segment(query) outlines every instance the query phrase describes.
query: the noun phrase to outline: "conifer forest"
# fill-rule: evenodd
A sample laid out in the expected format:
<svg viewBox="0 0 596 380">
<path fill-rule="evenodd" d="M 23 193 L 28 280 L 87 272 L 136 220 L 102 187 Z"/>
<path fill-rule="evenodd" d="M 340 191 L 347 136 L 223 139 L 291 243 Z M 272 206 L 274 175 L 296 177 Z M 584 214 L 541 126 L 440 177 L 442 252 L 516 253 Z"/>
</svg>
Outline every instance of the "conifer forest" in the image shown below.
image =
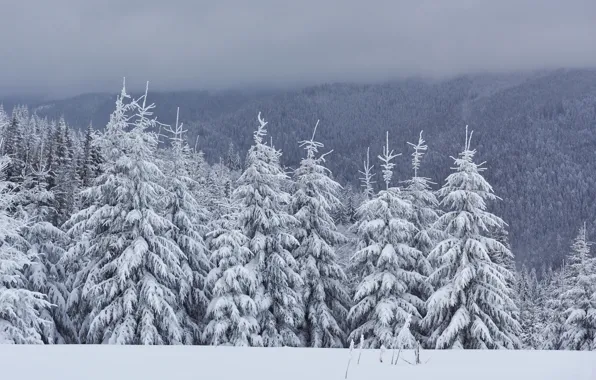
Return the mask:
<svg viewBox="0 0 596 380">
<path fill-rule="evenodd" d="M 107 124 L 73 128 L 64 118 L 43 116 L 23 105 L 0 110 L 0 343 L 29 344 L 94 344 L 344 348 L 399 349 L 427 349 L 596 350 L 596 259 L 591 251 L 589 225 L 578 218 L 562 260 L 535 265 L 518 260 L 509 240 L 509 224 L 498 211 L 506 196 L 494 190 L 486 175 L 492 170 L 508 171 L 497 162 L 484 162 L 476 142 L 486 130 L 476 133 L 474 125 L 452 127 L 450 153 L 442 161 L 444 177 L 432 178 L 425 161 L 436 143 L 421 129 L 410 135 L 398 134 L 389 126 L 375 137 L 368 148 L 363 144 L 352 183 L 330 171 L 336 149 L 324 139 L 325 121 L 316 121 L 292 143 L 300 158 L 290 167 L 274 136 L 283 126 L 269 121 L 267 112 L 257 110 L 245 130 L 251 130 L 248 139 L 221 151 L 217 160 L 206 160 L 203 150 L 216 142 L 195 140 L 177 112 L 172 123 L 161 123 L 150 91 L 130 96 L 125 84 L 113 103 Z M 395 170 L 406 163 L 407 171 Z"/>
</svg>

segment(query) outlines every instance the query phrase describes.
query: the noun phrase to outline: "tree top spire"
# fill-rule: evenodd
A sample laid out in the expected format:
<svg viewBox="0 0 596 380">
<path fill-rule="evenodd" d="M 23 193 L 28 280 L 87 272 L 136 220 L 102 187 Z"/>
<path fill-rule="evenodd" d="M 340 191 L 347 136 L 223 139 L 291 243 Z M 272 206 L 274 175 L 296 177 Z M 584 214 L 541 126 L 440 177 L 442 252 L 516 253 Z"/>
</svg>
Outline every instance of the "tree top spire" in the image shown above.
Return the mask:
<svg viewBox="0 0 596 380">
<path fill-rule="evenodd" d="M 258 117 L 259 125 L 257 129 L 254 133 L 254 139 L 255 143 L 260 144 L 262 144 L 263 138 L 267 133 L 267 129 L 265 127 L 269 123 L 265 121 L 261 115 L 261 113 L 259 110 Z"/>
<path fill-rule="evenodd" d="M 414 148 L 414 153 L 412 153 L 412 166 L 414 170 L 414 177 L 417 177 L 421 162 L 421 159 L 428 147 L 425 145 L 425 141 L 422 137 L 423 131 L 420 131 L 418 143 L 416 144 L 408 142 L 408 146 L 409 145 Z"/>
<path fill-rule="evenodd" d="M 371 179 L 374 177 L 374 173 L 371 172 L 374 167 L 374 165 L 371 166 L 369 157 L 370 153 L 370 147 L 367 147 L 366 159 L 363 163 L 363 171 L 358 172 L 363 175 L 360 179 L 362 183 L 362 187 L 365 187 L 364 193 L 367 198 L 370 199 L 373 193 L 372 183 L 373 184 L 376 182 Z"/>
<path fill-rule="evenodd" d="M 386 188 L 388 189 L 392 178 L 393 173 L 393 169 L 396 165 L 391 161 L 396 157 L 401 156 L 401 153 L 395 154 L 393 150 L 390 150 L 389 146 L 388 131 L 386 133 L 386 143 L 383 149 L 383 154 L 377 157 L 384 163 L 381 165 L 383 168 L 383 178 L 386 184 Z"/>
</svg>

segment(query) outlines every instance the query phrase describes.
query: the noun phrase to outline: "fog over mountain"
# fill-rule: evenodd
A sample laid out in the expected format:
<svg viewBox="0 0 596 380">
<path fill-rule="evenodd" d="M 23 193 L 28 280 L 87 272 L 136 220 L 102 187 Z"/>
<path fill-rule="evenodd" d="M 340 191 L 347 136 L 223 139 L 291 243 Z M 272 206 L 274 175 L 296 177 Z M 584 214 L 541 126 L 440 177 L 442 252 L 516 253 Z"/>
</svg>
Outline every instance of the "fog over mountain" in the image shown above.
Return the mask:
<svg viewBox="0 0 596 380">
<path fill-rule="evenodd" d="M 371 4 L 353 0 L 282 2 L 263 0 L 248 2 L 229 0 L 213 2 L 182 0 L 167 2 L 155 0 L 132 1 L 98 0 L 85 1 L 73 0 L 25 0 L 5 2 L 2 6 L 3 21 L 0 25 L 0 40 L 5 52 L 0 63 L 0 88 L 3 95 L 17 93 L 39 93 L 54 96 L 114 90 L 124 75 L 131 80 L 131 89 L 141 89 L 145 80 L 151 80 L 154 89 L 165 90 L 243 88 L 247 86 L 282 87 L 338 82 L 370 82 L 414 76 L 439 77 L 478 72 L 501 72 L 566 67 L 596 67 L 596 47 L 592 39 L 596 32 L 596 2 L 589 0 L 505 0 L 496 2 L 487 0 L 419 1 L 377 1 Z"/>
</svg>

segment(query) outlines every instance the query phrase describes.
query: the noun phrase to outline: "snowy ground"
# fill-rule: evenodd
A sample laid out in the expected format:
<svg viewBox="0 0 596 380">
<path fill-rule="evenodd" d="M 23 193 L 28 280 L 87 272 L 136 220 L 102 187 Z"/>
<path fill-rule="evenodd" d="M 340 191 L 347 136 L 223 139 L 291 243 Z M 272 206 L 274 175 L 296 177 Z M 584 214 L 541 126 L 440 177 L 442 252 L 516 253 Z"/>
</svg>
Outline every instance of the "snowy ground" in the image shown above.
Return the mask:
<svg viewBox="0 0 596 380">
<path fill-rule="evenodd" d="M 137 380 L 224 380 L 228 379 L 289 380 L 343 380 L 349 355 L 349 350 L 297 349 L 288 348 L 274 349 L 230 348 L 226 347 L 158 347 L 124 346 L 21 346 L 0 345 L 0 379 L 15 380 Z M 422 351 L 422 361 L 430 359 L 426 364 L 414 367 L 402 361 L 396 366 L 390 366 L 391 351 L 385 353 L 385 363 L 379 363 L 379 350 L 364 351 L 358 366 L 358 350 L 355 350 L 348 376 L 351 380 L 532 380 L 596 380 L 596 352 L 484 351 Z M 413 352 L 404 352 L 401 356 L 410 361 L 413 357 Z"/>
</svg>

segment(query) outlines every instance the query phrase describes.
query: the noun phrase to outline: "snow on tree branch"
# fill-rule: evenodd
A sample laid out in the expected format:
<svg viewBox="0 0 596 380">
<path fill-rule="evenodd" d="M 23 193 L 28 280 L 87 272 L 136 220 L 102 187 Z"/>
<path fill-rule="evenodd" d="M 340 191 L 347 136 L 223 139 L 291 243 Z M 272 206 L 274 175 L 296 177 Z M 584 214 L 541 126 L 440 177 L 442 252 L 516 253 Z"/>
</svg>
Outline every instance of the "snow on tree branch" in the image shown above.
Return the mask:
<svg viewBox="0 0 596 380">
<path fill-rule="evenodd" d="M 414 153 L 412 153 L 412 166 L 414 170 L 414 176 L 417 177 L 419 168 L 420 168 L 421 160 L 424 154 L 428 147 L 425 145 L 425 141 L 422 137 L 423 131 L 420 131 L 419 139 L 417 144 L 414 144 L 408 141 L 408 145 L 414 148 Z"/>
<path fill-rule="evenodd" d="M 374 174 L 372 171 L 374 167 L 370 165 L 370 156 L 369 158 L 370 150 L 370 146 L 367 149 L 366 159 L 363 164 L 363 171 L 358 172 L 363 175 L 359 178 L 362 183 L 361 186 L 364 187 L 364 194 L 367 199 L 371 199 L 373 194 L 374 194 L 373 185 L 377 181 L 373 181 Z"/>
<path fill-rule="evenodd" d="M 383 154 L 377 157 L 384 163 L 381 165 L 383 168 L 383 178 L 388 190 L 392 177 L 393 173 L 393 169 L 396 165 L 391 161 L 395 158 L 401 155 L 401 153 L 395 155 L 393 150 L 390 151 L 389 149 L 388 130 L 386 133 L 386 143 L 383 149 Z"/>
</svg>

